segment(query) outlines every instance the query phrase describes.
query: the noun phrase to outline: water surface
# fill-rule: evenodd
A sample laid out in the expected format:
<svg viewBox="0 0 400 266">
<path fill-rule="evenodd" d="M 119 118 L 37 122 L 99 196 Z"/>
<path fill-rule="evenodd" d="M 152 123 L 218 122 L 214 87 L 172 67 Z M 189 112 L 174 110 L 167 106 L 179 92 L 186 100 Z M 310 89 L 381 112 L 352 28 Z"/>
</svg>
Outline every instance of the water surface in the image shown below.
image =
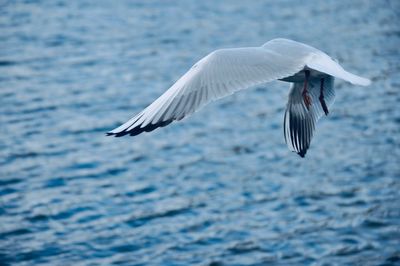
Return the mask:
<svg viewBox="0 0 400 266">
<path fill-rule="evenodd" d="M 0 265 L 341 265 L 394 265 L 400 263 L 400 136 L 400 60 L 399 1 L 144 1 L 2 1 L 0 8 Z M 337 81 L 337 97 L 328 119 L 321 120 L 307 156 L 303 159 L 287 150 L 283 137 L 283 114 L 288 92 L 287 83 L 275 82 L 244 91 L 209 105 L 189 119 L 138 137 L 115 138 L 105 137 L 104 133 L 122 123 L 155 99 L 199 59 L 217 48 L 261 45 L 274 37 L 292 38 L 320 48 L 339 60 L 346 69 L 371 78 L 374 84 L 365 88 Z"/>
</svg>

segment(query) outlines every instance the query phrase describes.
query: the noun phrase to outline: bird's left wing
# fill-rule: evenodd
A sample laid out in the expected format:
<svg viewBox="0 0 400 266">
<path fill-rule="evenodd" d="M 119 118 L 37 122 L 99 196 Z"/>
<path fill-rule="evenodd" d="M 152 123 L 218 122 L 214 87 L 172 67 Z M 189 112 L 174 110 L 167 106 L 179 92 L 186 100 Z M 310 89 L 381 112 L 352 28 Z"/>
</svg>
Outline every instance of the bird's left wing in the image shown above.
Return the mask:
<svg viewBox="0 0 400 266">
<path fill-rule="evenodd" d="M 151 131 L 159 127 L 165 126 L 175 120 L 180 120 L 185 117 L 196 111 L 206 104 L 217 99 L 231 94 L 238 90 L 247 88 L 251 86 L 291 76 L 303 69 L 311 54 L 304 54 L 303 56 L 291 57 L 263 47 L 250 47 L 246 48 L 226 49 L 216 50 L 199 61 L 170 88 L 162 95 L 146 108 L 127 122 L 111 131 L 107 134 L 119 137 L 127 134 L 136 135 L 146 131 Z"/>
</svg>

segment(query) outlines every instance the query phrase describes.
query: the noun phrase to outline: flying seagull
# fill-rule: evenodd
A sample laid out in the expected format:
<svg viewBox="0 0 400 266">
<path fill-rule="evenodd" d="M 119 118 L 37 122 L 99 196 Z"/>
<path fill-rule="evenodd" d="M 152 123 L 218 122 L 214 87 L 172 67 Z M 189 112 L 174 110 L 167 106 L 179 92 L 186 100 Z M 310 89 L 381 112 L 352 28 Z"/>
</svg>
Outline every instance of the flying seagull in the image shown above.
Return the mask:
<svg viewBox="0 0 400 266">
<path fill-rule="evenodd" d="M 174 84 L 168 90 L 141 112 L 122 125 L 106 134 L 120 137 L 128 134 L 132 136 L 151 131 L 159 127 L 163 127 L 174 121 L 188 116 L 210 102 L 246 88 L 275 80 L 285 81 L 291 83 L 289 97 L 284 116 L 284 136 L 289 149 L 304 157 L 310 145 L 316 124 L 320 117 L 329 113 L 329 108 L 333 104 L 335 95 L 334 84 L 334 78 L 339 78 L 356 85 L 366 86 L 370 84 L 370 80 L 345 71 L 338 63 L 325 53 L 311 46 L 291 40 L 279 38 L 271 40 L 260 47 L 252 47 L 225 49 L 216 50 L 203 58 L 195 64 Z"/>
</svg>

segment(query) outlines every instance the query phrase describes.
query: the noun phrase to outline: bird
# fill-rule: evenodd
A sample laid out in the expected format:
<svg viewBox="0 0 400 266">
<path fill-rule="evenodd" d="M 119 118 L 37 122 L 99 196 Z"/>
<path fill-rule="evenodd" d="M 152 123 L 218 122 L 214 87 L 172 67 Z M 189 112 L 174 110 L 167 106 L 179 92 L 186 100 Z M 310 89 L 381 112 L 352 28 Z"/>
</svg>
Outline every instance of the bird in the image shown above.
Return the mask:
<svg viewBox="0 0 400 266">
<path fill-rule="evenodd" d="M 232 94 L 237 91 L 276 80 L 290 82 L 290 88 L 284 116 L 283 127 L 285 141 L 289 149 L 303 158 L 310 146 L 317 122 L 323 115 L 328 115 L 335 98 L 334 82 L 335 78 L 341 79 L 354 85 L 368 86 L 372 82 L 368 79 L 361 77 L 346 71 L 338 62 L 325 53 L 309 45 L 293 40 L 282 38 L 277 38 L 269 41 L 259 47 L 250 47 L 219 49 L 212 52 L 197 62 L 163 94 L 143 110 L 122 125 L 106 133 L 109 136 L 121 137 L 126 135 L 135 136 L 144 132 L 149 132 L 189 116 L 210 102 Z"/>
</svg>

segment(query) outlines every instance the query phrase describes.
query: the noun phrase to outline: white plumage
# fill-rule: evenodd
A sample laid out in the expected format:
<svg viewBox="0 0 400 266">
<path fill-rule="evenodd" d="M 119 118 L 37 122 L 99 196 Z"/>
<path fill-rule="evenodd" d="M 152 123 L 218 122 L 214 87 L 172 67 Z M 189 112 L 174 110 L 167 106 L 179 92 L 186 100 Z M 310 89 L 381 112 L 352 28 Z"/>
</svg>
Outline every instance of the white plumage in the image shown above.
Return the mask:
<svg viewBox="0 0 400 266">
<path fill-rule="evenodd" d="M 268 42 L 261 47 L 252 47 L 216 50 L 199 61 L 172 86 L 162 95 L 141 112 L 122 125 L 107 133 L 118 137 L 129 134 L 133 136 L 146 131 L 151 131 L 159 127 L 165 126 L 175 120 L 180 120 L 196 111 L 209 102 L 231 94 L 238 90 L 275 80 L 281 80 L 293 83 L 290 94 L 284 120 L 285 139 L 290 149 L 298 153 L 303 157 L 309 146 L 316 123 L 323 113 L 322 105 L 324 100 L 318 101 L 321 87 L 317 85 L 322 81 L 325 85 L 324 91 L 326 95 L 326 105 L 332 105 L 334 97 L 333 77 L 340 78 L 353 84 L 366 86 L 370 84 L 369 80 L 347 72 L 336 62 L 323 52 L 304 44 L 286 39 L 275 39 Z M 307 103 L 307 99 L 311 99 L 311 104 Z"/>
</svg>

